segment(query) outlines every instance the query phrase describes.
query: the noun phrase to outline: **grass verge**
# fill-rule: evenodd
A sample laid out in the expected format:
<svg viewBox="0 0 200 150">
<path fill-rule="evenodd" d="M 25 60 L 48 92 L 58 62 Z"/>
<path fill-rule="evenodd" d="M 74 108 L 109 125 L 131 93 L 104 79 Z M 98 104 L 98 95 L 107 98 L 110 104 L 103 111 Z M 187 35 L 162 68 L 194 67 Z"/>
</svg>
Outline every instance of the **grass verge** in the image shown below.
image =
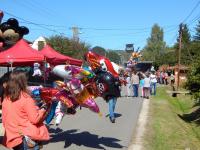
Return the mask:
<svg viewBox="0 0 200 150">
<path fill-rule="evenodd" d="M 146 132 L 144 137 L 144 148 L 147 150 L 186 150 L 184 149 L 191 150 L 200 150 L 200 127 L 193 123 L 187 123 L 180 119 L 177 115 L 177 114 L 181 114 L 190 112 L 192 108 L 193 102 L 190 97 L 189 95 L 181 95 L 177 97 L 173 97 L 170 95 L 166 93 L 167 87 L 159 87 L 157 91 L 157 95 L 150 98 L 150 110 L 149 115 Z"/>
</svg>

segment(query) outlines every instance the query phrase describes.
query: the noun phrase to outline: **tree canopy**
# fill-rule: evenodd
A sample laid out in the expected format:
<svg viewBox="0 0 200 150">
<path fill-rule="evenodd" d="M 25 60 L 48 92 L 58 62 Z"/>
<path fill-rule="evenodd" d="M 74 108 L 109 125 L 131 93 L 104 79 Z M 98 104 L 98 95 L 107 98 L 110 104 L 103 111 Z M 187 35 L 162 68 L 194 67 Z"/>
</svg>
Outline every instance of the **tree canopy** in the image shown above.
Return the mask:
<svg viewBox="0 0 200 150">
<path fill-rule="evenodd" d="M 54 35 L 56 36 L 52 36 L 47 39 L 47 43 L 53 48 L 63 54 L 71 57 L 79 59 L 83 59 L 84 54 L 87 52 L 90 46 L 83 42 L 76 41 L 72 39 L 70 39 L 64 36 L 58 35 Z"/>
<path fill-rule="evenodd" d="M 157 67 L 162 64 L 162 63 L 160 59 L 165 52 L 166 46 L 166 44 L 164 40 L 164 36 L 163 29 L 157 24 L 155 24 L 152 28 L 150 37 L 147 40 L 147 44 L 144 49 L 142 53 L 143 57 L 144 60 L 153 61 L 155 66 L 157 66 Z"/>
<path fill-rule="evenodd" d="M 110 59 L 110 61 L 115 62 L 117 64 L 121 64 L 122 63 L 121 60 L 120 55 L 114 51 L 109 51 L 108 50 L 107 55 L 106 57 Z"/>
<path fill-rule="evenodd" d="M 193 38 L 194 38 L 194 41 L 200 41 L 200 20 L 199 20 L 197 25 L 195 29 L 196 31 L 196 33 Z"/>
<path fill-rule="evenodd" d="M 106 52 L 107 53 L 105 49 L 104 48 L 99 46 L 96 46 L 92 48 L 92 51 L 100 55 L 105 56 L 106 56 Z"/>
</svg>

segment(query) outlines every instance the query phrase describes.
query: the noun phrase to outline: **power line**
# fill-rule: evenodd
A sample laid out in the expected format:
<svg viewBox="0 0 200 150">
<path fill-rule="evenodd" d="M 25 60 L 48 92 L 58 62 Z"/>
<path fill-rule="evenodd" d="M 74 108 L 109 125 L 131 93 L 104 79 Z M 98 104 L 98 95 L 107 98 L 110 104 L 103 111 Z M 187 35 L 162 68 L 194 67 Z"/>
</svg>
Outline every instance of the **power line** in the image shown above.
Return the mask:
<svg viewBox="0 0 200 150">
<path fill-rule="evenodd" d="M 117 31 L 115 30 L 121 31 L 126 30 L 127 31 L 131 30 L 142 31 L 146 31 L 152 28 L 152 25 L 151 27 L 137 28 L 101 28 L 87 27 L 80 27 L 80 29 L 89 30 L 95 30 L 99 31 L 97 30 L 101 31 L 103 30 L 106 31 Z M 172 28 L 178 25 L 168 25 L 161 28 Z"/>
<path fill-rule="evenodd" d="M 186 18 L 182 21 L 183 23 L 187 21 L 187 20 L 193 13 L 198 6 L 199 6 L 200 2 L 200 1 L 198 1 L 194 8 L 192 10 Z"/>
<path fill-rule="evenodd" d="M 188 26 L 189 26 L 195 22 L 200 19 L 200 12 L 198 15 L 191 20 L 188 24 Z"/>
<path fill-rule="evenodd" d="M 16 18 L 24 21 L 27 23 L 37 26 L 38 26 L 45 29 L 50 31 L 53 32 L 61 34 L 64 34 L 60 32 L 59 32 L 54 29 L 51 29 L 46 27 L 41 24 L 35 23 L 31 21 L 26 20 L 22 18 L 16 16 L 6 11 L 3 12 L 8 15 Z"/>
</svg>

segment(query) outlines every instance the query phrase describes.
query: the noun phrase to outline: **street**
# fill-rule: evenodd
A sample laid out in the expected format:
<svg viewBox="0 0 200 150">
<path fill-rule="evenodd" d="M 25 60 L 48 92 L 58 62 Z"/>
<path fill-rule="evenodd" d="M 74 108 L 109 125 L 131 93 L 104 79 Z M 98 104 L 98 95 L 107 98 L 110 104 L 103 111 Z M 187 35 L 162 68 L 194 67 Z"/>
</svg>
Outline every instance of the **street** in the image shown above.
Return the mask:
<svg viewBox="0 0 200 150">
<path fill-rule="evenodd" d="M 90 150 L 103 149 L 107 150 L 118 149 L 122 149 L 126 150 L 128 147 L 136 125 L 141 106 L 143 100 L 141 98 L 125 97 L 118 98 L 116 109 L 116 122 L 112 124 L 107 116 L 108 112 L 108 104 L 101 98 L 97 98 L 96 101 L 98 104 L 103 115 L 100 117 L 99 115 L 92 112 L 85 108 L 80 109 L 82 110 L 77 110 L 77 113 L 74 115 L 65 115 L 59 127 L 55 127 L 55 125 L 50 125 L 51 140 L 43 146 L 43 150 L 60 150 L 64 149 L 73 150 Z"/>
</svg>

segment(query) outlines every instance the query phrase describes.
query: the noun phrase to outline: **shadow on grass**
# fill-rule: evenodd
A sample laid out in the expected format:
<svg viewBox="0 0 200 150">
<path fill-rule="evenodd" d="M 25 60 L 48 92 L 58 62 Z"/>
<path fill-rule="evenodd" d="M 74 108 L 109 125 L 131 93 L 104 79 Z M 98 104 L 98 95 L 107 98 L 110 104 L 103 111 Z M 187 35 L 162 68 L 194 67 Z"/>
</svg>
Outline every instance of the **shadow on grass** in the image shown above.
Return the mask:
<svg viewBox="0 0 200 150">
<path fill-rule="evenodd" d="M 102 147 L 104 146 L 108 147 L 107 149 L 112 148 L 121 148 L 125 147 L 123 146 L 118 143 L 120 140 L 115 138 L 109 137 L 99 137 L 99 136 L 95 134 L 91 134 L 91 133 L 86 131 L 82 132 L 79 133 L 77 129 L 73 129 L 75 130 L 70 130 L 66 131 L 56 134 L 52 135 L 52 137 L 49 142 L 49 143 L 64 142 L 64 148 L 66 148 L 73 144 L 78 145 L 76 146 L 80 146 L 82 145 L 86 147 L 98 149 L 102 149 L 106 150 L 106 148 Z M 47 144 L 46 142 L 45 144 Z"/>
<path fill-rule="evenodd" d="M 200 125 L 200 108 L 199 108 L 194 111 L 188 114 L 181 114 L 183 115 L 178 114 L 179 118 L 180 118 L 186 122 L 190 123 L 193 122 L 197 124 L 198 125 Z"/>
</svg>

